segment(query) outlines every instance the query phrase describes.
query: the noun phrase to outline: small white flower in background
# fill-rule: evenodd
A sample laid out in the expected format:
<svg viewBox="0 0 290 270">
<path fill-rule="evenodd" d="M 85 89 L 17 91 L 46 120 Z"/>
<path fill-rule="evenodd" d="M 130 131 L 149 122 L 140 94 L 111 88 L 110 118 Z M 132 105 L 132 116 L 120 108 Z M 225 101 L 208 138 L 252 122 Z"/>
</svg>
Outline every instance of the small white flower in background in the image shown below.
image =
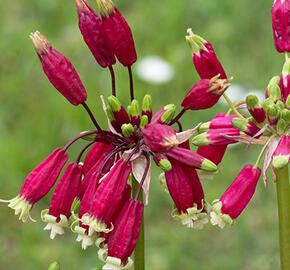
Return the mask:
<svg viewBox="0 0 290 270">
<path fill-rule="evenodd" d="M 142 80 L 155 84 L 164 83 L 171 81 L 174 75 L 174 70 L 172 66 L 167 62 L 165 60 L 158 56 L 149 56 L 140 60 L 136 67 L 136 73 L 138 77 Z"/>
</svg>

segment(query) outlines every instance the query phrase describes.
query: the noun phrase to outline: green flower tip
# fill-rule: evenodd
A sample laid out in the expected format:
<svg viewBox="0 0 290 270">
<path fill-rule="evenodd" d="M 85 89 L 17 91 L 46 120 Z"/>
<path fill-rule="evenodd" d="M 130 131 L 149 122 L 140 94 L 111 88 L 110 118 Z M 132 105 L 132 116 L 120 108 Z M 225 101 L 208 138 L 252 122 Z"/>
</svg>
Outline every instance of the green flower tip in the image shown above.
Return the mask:
<svg viewBox="0 0 290 270">
<path fill-rule="evenodd" d="M 216 164 L 215 164 L 211 161 L 207 159 L 204 159 L 201 165 L 201 170 L 203 170 L 209 172 L 213 172 L 217 171 L 217 167 Z"/>
<path fill-rule="evenodd" d="M 140 106 L 138 101 L 134 99 L 131 103 L 130 113 L 132 116 L 136 116 L 140 115 Z"/>
<path fill-rule="evenodd" d="M 120 111 L 121 107 L 121 104 L 119 100 L 114 96 L 109 96 L 108 98 L 108 102 L 112 111 L 115 112 Z"/>
<path fill-rule="evenodd" d="M 59 266 L 58 262 L 55 262 L 51 263 L 48 269 L 49 270 L 60 270 L 60 266 Z"/>
<path fill-rule="evenodd" d="M 186 41 L 192 50 L 193 54 L 198 54 L 199 56 L 199 52 L 202 50 L 207 50 L 204 44 L 208 41 L 205 40 L 201 37 L 193 33 L 191 28 L 190 27 L 187 31 L 188 35 L 185 36 L 186 40 Z"/>
<path fill-rule="evenodd" d="M 259 108 L 259 100 L 257 96 L 253 94 L 249 94 L 246 98 L 246 103 L 248 108 L 254 110 L 255 108 Z"/>
<path fill-rule="evenodd" d="M 151 95 L 148 94 L 144 96 L 142 104 L 142 110 L 145 111 L 150 111 L 152 108 L 152 99 Z"/>
</svg>

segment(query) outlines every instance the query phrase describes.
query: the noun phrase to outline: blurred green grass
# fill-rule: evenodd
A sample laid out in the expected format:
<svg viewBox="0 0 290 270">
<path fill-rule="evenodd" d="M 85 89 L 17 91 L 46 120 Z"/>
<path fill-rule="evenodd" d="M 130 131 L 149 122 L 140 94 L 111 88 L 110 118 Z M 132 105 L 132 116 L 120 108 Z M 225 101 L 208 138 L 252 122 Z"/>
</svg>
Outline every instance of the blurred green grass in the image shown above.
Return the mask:
<svg viewBox="0 0 290 270">
<path fill-rule="evenodd" d="M 17 0 L 11 1 L 0 1 L 0 143 L 2 168 L 0 172 L 0 197 L 8 199 L 16 195 L 27 173 L 56 147 L 62 145 L 81 131 L 92 127 L 86 114 L 81 108 L 73 107 L 58 94 L 45 77 L 28 36 L 31 31 L 39 30 L 49 39 L 53 46 L 68 57 L 76 68 L 88 92 L 88 102 L 104 127 L 106 123 L 103 114 L 100 110 L 99 94 L 110 95 L 109 72 L 98 67 L 83 41 L 78 29 L 74 1 L 42 0 Z M 188 90 L 198 78 L 192 64 L 190 51 L 184 40 L 186 29 L 192 27 L 193 31 L 211 41 L 227 73 L 235 77 L 234 83 L 243 85 L 249 89 L 265 89 L 269 79 L 280 72 L 284 59 L 273 50 L 270 10 L 273 0 L 222 0 L 165 0 L 161 1 L 147 0 L 132 1 L 126 0 L 116 0 L 117 5 L 128 21 L 133 32 L 139 59 L 151 55 L 160 55 L 175 67 L 176 75 L 170 83 L 161 85 L 152 85 L 135 78 L 136 97 L 140 100 L 146 92 L 153 96 L 155 111 L 163 104 L 175 102 L 178 106 Z M 184 228 L 170 217 L 171 200 L 158 184 L 158 172 L 156 168 L 153 172 L 149 205 L 146 209 L 146 263 L 149 270 L 173 270 L 180 269 L 217 270 L 221 269 L 254 270 L 279 269 L 278 236 L 275 185 L 270 181 L 266 189 L 259 183 L 255 196 L 234 227 L 221 230 L 208 226 L 205 230 L 195 231 Z M 44 224 L 38 223 L 21 224 L 7 207 L 0 204 L 0 269 L 46 270 L 50 262 L 58 260 L 63 269 L 93 269 L 99 264 L 95 247 L 82 252 L 79 244 L 74 241 L 75 235 L 69 232 L 53 241 L 49 240 L 47 232 L 42 231 Z M 221 173 L 212 181 L 203 181 L 208 201 L 218 198 L 235 177 L 242 166 L 255 160 L 257 148 L 253 146 L 247 154 L 243 145 L 229 149 L 222 164 Z M 187 113 L 183 124 L 188 128 L 201 121 L 205 121 L 225 108 L 218 104 L 213 110 Z M 129 96 L 127 72 L 118 64 L 116 68 L 117 88 L 121 101 L 126 102 Z M 32 210 L 32 216 L 39 220 L 40 210 L 48 207 L 49 200 L 49 195 Z M 73 160 L 79 148 L 75 146 L 70 153 Z M 88 1 L 95 7 L 94 1 Z"/>
</svg>

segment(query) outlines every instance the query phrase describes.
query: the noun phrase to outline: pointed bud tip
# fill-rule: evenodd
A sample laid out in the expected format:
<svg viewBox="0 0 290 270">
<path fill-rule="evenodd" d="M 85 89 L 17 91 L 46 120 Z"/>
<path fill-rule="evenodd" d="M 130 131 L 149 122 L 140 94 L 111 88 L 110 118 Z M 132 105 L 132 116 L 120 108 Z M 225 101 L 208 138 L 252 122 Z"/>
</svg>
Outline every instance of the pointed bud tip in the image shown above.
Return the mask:
<svg viewBox="0 0 290 270">
<path fill-rule="evenodd" d="M 97 0 L 97 4 L 101 14 L 103 16 L 109 17 L 115 10 L 115 4 L 110 0 Z"/>
<path fill-rule="evenodd" d="M 194 54 L 198 54 L 199 56 L 199 52 L 202 50 L 207 50 L 207 49 L 204 44 L 208 41 L 205 40 L 201 37 L 193 33 L 192 29 L 190 28 L 188 28 L 187 31 L 188 35 L 185 36 L 186 40 L 186 41 L 192 50 Z"/>
<path fill-rule="evenodd" d="M 109 96 L 108 99 L 108 101 L 112 111 L 115 112 L 120 111 L 121 107 L 121 104 L 119 100 L 114 96 Z"/>
<path fill-rule="evenodd" d="M 159 167 L 164 171 L 170 171 L 172 168 L 172 166 L 169 160 L 165 159 L 162 159 L 159 163 Z"/>
<path fill-rule="evenodd" d="M 201 165 L 201 168 L 199 169 L 210 172 L 214 172 L 217 171 L 217 166 L 211 161 L 207 159 L 204 159 Z"/>
<path fill-rule="evenodd" d="M 51 46 L 48 41 L 39 31 L 35 31 L 34 34 L 32 31 L 30 34 L 30 38 L 32 41 L 36 51 L 38 55 L 47 54 L 51 48 Z"/>
</svg>

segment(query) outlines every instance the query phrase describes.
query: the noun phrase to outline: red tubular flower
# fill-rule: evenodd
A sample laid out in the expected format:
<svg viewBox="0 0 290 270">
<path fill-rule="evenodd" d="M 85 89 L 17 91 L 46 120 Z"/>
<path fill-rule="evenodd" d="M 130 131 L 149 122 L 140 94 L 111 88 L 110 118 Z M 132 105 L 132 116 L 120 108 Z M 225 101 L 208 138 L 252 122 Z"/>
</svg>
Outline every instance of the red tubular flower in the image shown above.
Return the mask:
<svg viewBox="0 0 290 270">
<path fill-rule="evenodd" d="M 259 126 L 258 128 L 255 123 L 245 118 L 233 118 L 232 121 L 233 126 L 246 134 L 250 136 L 255 136 L 260 130 Z M 262 135 L 261 133 L 260 137 Z"/>
<path fill-rule="evenodd" d="M 129 26 L 126 21 L 122 15 L 111 0 L 97 0 L 97 2 L 102 18 L 104 35 L 106 42 L 110 48 L 110 49 L 116 56 L 120 63 L 126 66 L 130 66 L 136 62 L 137 58 L 133 37 Z"/>
<path fill-rule="evenodd" d="M 143 130 L 142 128 L 142 133 L 144 137 L 144 141 L 146 145 L 150 148 L 151 151 L 156 152 L 166 152 L 173 148 L 178 146 L 178 141 L 176 135 L 176 131 L 171 127 L 167 125 L 157 124 L 147 124 Z"/>
<path fill-rule="evenodd" d="M 71 215 L 71 207 L 75 197 L 76 197 L 80 184 L 82 173 L 82 167 L 74 162 L 70 162 L 65 171 L 59 181 L 53 194 L 52 199 L 50 204 L 50 208 L 42 211 L 41 215 L 44 222 L 48 222 L 47 226 L 43 229 L 47 230 L 51 230 L 50 238 L 53 239 L 55 238 L 56 234 L 63 234 L 64 232 L 63 227 L 68 227 L 68 220 Z"/>
<path fill-rule="evenodd" d="M 175 106 L 174 104 L 168 104 L 154 114 L 150 123 L 152 124 L 154 123 L 163 124 L 167 124 L 173 119 L 175 112 L 176 107 Z"/>
<path fill-rule="evenodd" d="M 261 104 L 260 104 L 257 96 L 253 94 L 249 94 L 246 98 L 246 102 L 247 106 L 249 112 L 258 123 L 262 123 L 265 121 L 266 117 L 265 111 L 264 110 Z"/>
<path fill-rule="evenodd" d="M 113 229 L 111 225 L 113 218 L 118 210 L 124 194 L 126 187 L 128 177 L 131 171 L 131 167 L 128 163 L 123 160 L 119 160 L 110 171 L 106 177 L 102 181 L 99 185 L 95 193 L 91 208 L 89 212 L 89 215 L 85 215 L 82 217 L 82 221 L 85 225 L 89 225 L 89 235 L 91 235 L 95 232 L 105 232 L 107 233 Z"/>
<path fill-rule="evenodd" d="M 181 163 L 190 167 L 207 171 L 212 172 L 217 170 L 217 169 L 216 165 L 209 160 L 198 154 L 197 153 L 185 148 L 178 147 L 171 150 L 166 153 L 166 156 L 170 158 L 170 160 L 173 159 L 180 162 Z"/>
<path fill-rule="evenodd" d="M 42 34 L 38 32 L 31 33 L 30 37 L 34 45 L 35 49 L 42 64 L 43 69 L 49 80 L 60 93 L 72 104 L 76 106 L 83 103 L 87 99 L 87 94 L 85 89 L 76 71 L 73 66 L 68 59 L 53 48 L 48 41 Z"/>
<path fill-rule="evenodd" d="M 131 199 L 124 206 L 120 214 L 115 223 L 115 229 L 109 234 L 108 243 L 108 251 L 106 260 L 106 264 L 102 269 L 123 269 L 123 267 L 128 267 L 132 265 L 132 261 L 129 257 L 132 253 L 137 243 L 139 235 L 141 224 L 144 207 L 144 205 L 142 202 Z"/>
<path fill-rule="evenodd" d="M 225 113 L 221 113 L 208 122 L 202 124 L 198 129 L 199 132 L 208 131 L 206 130 L 212 129 L 231 128 L 233 128 L 232 122 L 231 122 L 233 118 L 237 118 L 238 116 L 235 115 L 225 116 Z"/>
<path fill-rule="evenodd" d="M 283 67 L 283 68 L 280 80 L 280 85 L 282 100 L 283 100 L 285 104 L 288 96 L 289 96 L 290 92 L 290 59 L 288 58 L 285 63 Z M 289 27 L 290 29 L 290 26 Z"/>
<path fill-rule="evenodd" d="M 12 199 L 8 201 L 1 201 L 4 202 L 8 202 L 10 208 L 14 209 L 16 215 L 20 214 L 19 219 L 25 222 L 29 216 L 29 213 L 33 205 L 42 198 L 48 193 L 55 183 L 62 169 L 68 158 L 67 154 L 62 150 L 64 149 L 57 148 L 44 160 L 35 168 L 31 171 L 25 180 L 21 188 L 19 195 Z"/>
<path fill-rule="evenodd" d="M 193 52 L 193 61 L 196 69 L 201 79 L 210 79 L 215 76 L 219 74 L 221 79 L 226 79 L 227 77 L 221 64 L 217 58 L 213 48 L 211 44 L 199 36 L 194 34 L 190 28 L 187 31 L 189 35 L 186 36 L 186 40 L 191 48 Z"/>
<path fill-rule="evenodd" d="M 220 145 L 214 146 L 210 145 L 206 146 L 199 146 L 197 150 L 197 153 L 207 159 L 211 161 L 216 165 L 219 165 L 223 158 L 225 152 L 227 148 L 227 147 L 226 143 L 225 145 Z"/>
<path fill-rule="evenodd" d="M 289 21 L 290 5 L 288 0 L 275 0 L 271 10 L 272 14 L 272 24 L 274 39 L 275 46 L 277 51 L 281 53 L 284 52 L 290 52 L 290 36 Z"/>
<path fill-rule="evenodd" d="M 86 175 L 89 171 L 98 161 L 103 155 L 106 155 L 112 151 L 114 147 L 113 146 L 109 144 L 105 144 L 97 142 L 96 142 L 88 152 L 85 158 L 83 166 L 83 174 Z M 103 172 L 106 173 L 106 171 Z"/>
<path fill-rule="evenodd" d="M 211 218 L 211 223 L 214 225 L 218 225 L 222 228 L 227 224 L 232 224 L 234 219 L 238 217 L 247 205 L 252 197 L 255 191 L 258 180 L 261 174 L 261 170 L 259 168 L 255 168 L 251 165 L 246 165 L 242 170 L 234 181 L 222 196 L 219 200 L 215 200 L 212 206 L 212 210 L 210 214 Z"/>
<path fill-rule="evenodd" d="M 79 19 L 79 28 L 82 34 L 84 40 L 90 50 L 95 58 L 99 65 L 104 68 L 114 65 L 116 62 L 114 54 L 109 48 L 105 42 L 104 35 L 102 27 L 102 22 L 98 15 L 95 13 L 86 0 L 75 0 L 78 15 Z"/>
<path fill-rule="evenodd" d="M 194 85 L 190 90 L 183 101 L 181 105 L 183 106 L 185 110 L 195 110 L 206 109 L 210 108 L 216 104 L 223 93 L 229 87 L 231 79 L 219 79 L 218 77 L 214 77 L 211 79 L 203 79 L 194 84 Z"/>
<path fill-rule="evenodd" d="M 172 165 L 172 170 L 165 172 L 166 182 L 168 190 L 175 204 L 176 208 L 173 213 L 173 218 L 181 220 L 182 224 L 192 228 L 202 228 L 204 224 L 208 222 L 207 215 L 206 213 L 202 213 L 203 211 L 203 205 L 204 195 L 203 190 L 196 172 L 193 168 L 186 166 L 179 162 L 173 159 L 169 159 Z"/>
<path fill-rule="evenodd" d="M 206 146 L 199 146 L 197 150 L 197 153 L 204 157 L 208 159 L 217 165 L 219 165 L 222 160 L 222 159 L 227 148 L 227 145 L 223 145 L 215 146 L 210 145 Z M 214 119 L 221 118 L 221 122 L 222 121 L 226 114 L 224 113 L 220 113 L 216 115 L 216 117 L 211 121 L 218 121 Z M 229 125 L 228 121 L 226 121 L 227 123 L 227 125 Z M 213 126 L 216 127 L 216 124 Z"/>
<path fill-rule="evenodd" d="M 233 139 L 231 139 L 227 136 L 239 136 L 241 131 L 235 128 L 228 128 L 226 129 L 211 129 L 206 132 L 196 136 L 192 139 L 192 143 L 198 146 L 205 146 L 210 145 L 214 146 L 221 145 L 225 145 L 232 144 L 238 142 Z"/>
<path fill-rule="evenodd" d="M 281 139 L 272 157 L 272 163 L 274 168 L 279 169 L 280 169 L 288 165 L 290 160 L 290 136 L 284 135 Z"/>
</svg>

